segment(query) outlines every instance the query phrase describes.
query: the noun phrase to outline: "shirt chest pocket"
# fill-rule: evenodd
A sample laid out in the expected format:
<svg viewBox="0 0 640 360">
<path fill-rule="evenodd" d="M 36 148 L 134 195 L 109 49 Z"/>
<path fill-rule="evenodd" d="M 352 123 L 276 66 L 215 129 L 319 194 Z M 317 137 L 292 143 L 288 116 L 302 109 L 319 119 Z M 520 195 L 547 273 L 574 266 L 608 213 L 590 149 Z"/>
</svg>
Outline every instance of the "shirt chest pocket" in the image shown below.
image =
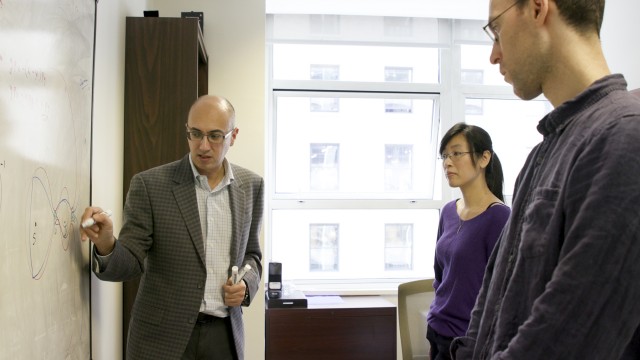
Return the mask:
<svg viewBox="0 0 640 360">
<path fill-rule="evenodd" d="M 554 214 L 557 210 L 559 194 L 559 189 L 555 188 L 538 188 L 533 192 L 531 201 L 525 211 L 522 227 L 522 235 L 520 249 L 521 255 L 526 258 L 537 257 L 547 252 L 552 244 L 553 238 L 551 229 L 554 223 Z"/>
</svg>

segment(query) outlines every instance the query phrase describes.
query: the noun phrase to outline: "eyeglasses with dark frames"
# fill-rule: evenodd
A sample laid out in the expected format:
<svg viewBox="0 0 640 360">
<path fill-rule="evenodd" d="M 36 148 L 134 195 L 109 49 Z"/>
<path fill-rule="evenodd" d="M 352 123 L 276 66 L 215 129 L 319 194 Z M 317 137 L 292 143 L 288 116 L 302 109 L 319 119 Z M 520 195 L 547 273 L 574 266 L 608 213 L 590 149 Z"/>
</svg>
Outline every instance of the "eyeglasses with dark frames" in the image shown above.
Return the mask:
<svg viewBox="0 0 640 360">
<path fill-rule="evenodd" d="M 482 28 L 484 31 L 494 43 L 498 43 L 499 41 L 499 31 L 495 29 L 492 25 L 495 21 L 503 15 L 509 10 L 519 3 L 519 1 L 515 1 L 515 2 L 503 11 L 496 16 L 491 20 Z"/>
<path fill-rule="evenodd" d="M 187 129 L 187 138 L 192 141 L 202 141 L 206 137 L 210 144 L 219 144 L 224 142 L 232 133 L 235 128 L 226 133 L 226 134 L 220 131 L 213 131 L 205 134 L 205 133 L 197 129 L 191 128 L 185 124 Z"/>
</svg>

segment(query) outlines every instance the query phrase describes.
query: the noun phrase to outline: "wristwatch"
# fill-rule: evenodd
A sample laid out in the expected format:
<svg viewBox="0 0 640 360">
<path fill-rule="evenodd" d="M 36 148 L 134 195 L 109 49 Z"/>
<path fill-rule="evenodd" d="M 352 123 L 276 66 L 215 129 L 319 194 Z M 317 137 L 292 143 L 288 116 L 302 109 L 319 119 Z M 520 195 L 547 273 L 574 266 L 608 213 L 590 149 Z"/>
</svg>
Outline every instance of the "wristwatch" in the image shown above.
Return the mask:
<svg viewBox="0 0 640 360">
<path fill-rule="evenodd" d="M 250 295 L 249 290 L 248 284 L 247 284 L 246 280 L 243 279 L 243 282 L 245 282 L 245 287 L 246 285 L 245 292 L 243 302 L 244 303 L 248 304 L 249 302 Z"/>
</svg>

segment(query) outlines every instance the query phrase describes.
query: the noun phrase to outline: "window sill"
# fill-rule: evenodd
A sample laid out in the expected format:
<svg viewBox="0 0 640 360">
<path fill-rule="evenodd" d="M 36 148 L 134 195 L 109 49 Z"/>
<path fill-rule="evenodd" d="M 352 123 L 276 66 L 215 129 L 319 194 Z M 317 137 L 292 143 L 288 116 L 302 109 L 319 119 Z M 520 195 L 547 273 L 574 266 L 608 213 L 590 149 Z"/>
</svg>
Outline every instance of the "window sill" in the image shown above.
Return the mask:
<svg viewBox="0 0 640 360">
<path fill-rule="evenodd" d="M 403 279 L 402 281 L 371 283 L 302 283 L 284 282 L 285 290 L 292 291 L 298 290 L 303 292 L 306 296 L 324 296 L 328 295 L 349 296 L 378 295 L 396 295 L 399 284 L 417 279 Z"/>
</svg>

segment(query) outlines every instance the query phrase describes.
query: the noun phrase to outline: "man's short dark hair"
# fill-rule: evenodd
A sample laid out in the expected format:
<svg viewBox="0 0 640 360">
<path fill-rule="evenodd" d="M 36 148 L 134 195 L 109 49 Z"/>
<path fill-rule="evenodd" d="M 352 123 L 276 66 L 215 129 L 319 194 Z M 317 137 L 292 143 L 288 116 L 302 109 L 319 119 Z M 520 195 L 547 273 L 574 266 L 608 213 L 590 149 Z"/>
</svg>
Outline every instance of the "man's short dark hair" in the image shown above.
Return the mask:
<svg viewBox="0 0 640 360">
<path fill-rule="evenodd" d="M 565 21 L 579 32 L 585 34 L 595 31 L 599 38 L 603 19 L 605 3 L 605 0 L 554 0 L 561 16 Z M 528 0 L 518 0 L 518 8 L 522 8 Z"/>
</svg>

